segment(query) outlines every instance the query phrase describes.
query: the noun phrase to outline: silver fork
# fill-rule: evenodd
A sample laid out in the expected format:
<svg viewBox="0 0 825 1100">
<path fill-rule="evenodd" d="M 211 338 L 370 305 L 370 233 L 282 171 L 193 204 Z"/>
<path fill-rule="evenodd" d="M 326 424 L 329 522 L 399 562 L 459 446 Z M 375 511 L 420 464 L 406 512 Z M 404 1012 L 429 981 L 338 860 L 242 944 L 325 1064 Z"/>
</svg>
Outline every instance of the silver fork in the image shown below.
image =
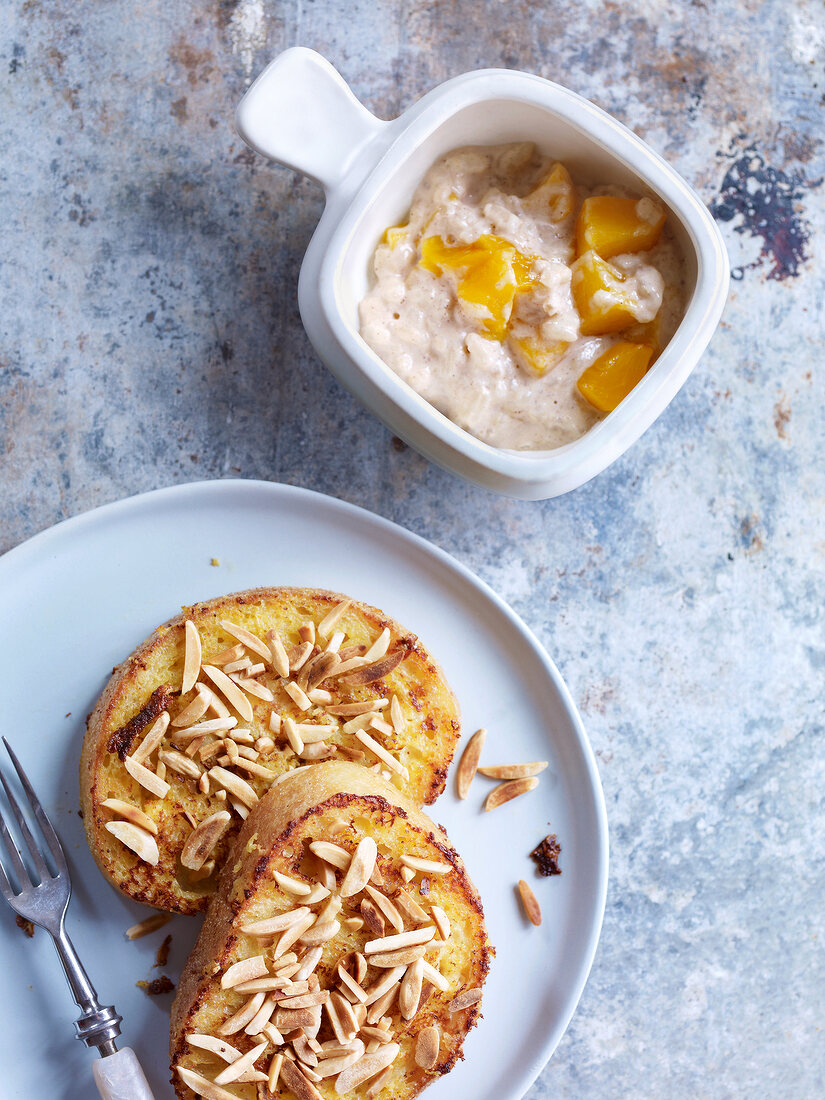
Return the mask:
<svg viewBox="0 0 825 1100">
<path fill-rule="evenodd" d="M 14 752 L 3 736 L 3 741 L 19 778 L 56 869 L 54 875 L 47 864 L 46 855 L 36 840 L 2 770 L 0 777 L 12 814 L 28 850 L 39 881 L 33 882 L 12 837 L 3 813 L 0 808 L 0 840 L 5 851 L 0 863 L 0 892 L 13 910 L 20 916 L 44 928 L 52 937 L 74 1000 L 82 1011 L 75 1025 L 77 1037 L 90 1047 L 97 1047 L 103 1059 L 93 1065 L 93 1075 L 103 1100 L 154 1100 L 151 1091 L 134 1052 L 129 1047 L 118 1050 L 115 1040 L 119 1035 L 122 1019 L 113 1006 L 102 1006 L 65 929 L 65 916 L 71 894 L 70 875 L 60 841 Z M 16 880 L 17 890 L 12 887 L 12 880 Z"/>
</svg>

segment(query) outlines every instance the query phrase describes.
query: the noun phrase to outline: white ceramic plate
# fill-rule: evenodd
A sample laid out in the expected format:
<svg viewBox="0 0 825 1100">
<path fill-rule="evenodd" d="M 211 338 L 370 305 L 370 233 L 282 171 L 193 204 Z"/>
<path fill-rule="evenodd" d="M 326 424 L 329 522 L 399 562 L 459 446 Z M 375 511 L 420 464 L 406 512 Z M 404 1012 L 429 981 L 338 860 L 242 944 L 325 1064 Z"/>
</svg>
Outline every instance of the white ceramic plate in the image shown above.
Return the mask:
<svg viewBox="0 0 825 1100">
<path fill-rule="evenodd" d="M 339 590 L 385 609 L 417 633 L 440 660 L 462 706 L 464 738 L 482 724 L 489 730 L 485 759 L 492 764 L 546 758 L 551 762 L 537 790 L 487 815 L 480 810 L 490 782 L 478 776 L 465 803 L 456 800 L 451 785 L 432 811 L 464 858 L 482 896 L 491 940 L 498 949 L 484 997 L 484 1018 L 465 1043 L 466 1060 L 427 1091 L 428 1100 L 455 1096 L 515 1100 L 526 1091 L 552 1053 L 572 1016 L 590 968 L 602 920 L 607 878 L 607 833 L 603 798 L 591 749 L 569 693 L 552 662 L 526 627 L 486 586 L 450 557 L 412 534 L 363 510 L 308 491 L 263 482 L 221 481 L 174 487 L 113 504 L 60 524 L 0 558 L 0 666 L 2 674 L 2 731 L 16 749 L 63 840 L 75 883 L 67 926 L 104 1004 L 114 1003 L 124 1017 L 123 1041 L 137 1049 L 158 1100 L 172 1100 L 167 1057 L 169 996 L 150 998 L 134 984 L 166 972 L 176 981 L 200 922 L 179 917 L 150 937 L 127 943 L 123 931 L 149 912 L 123 898 L 105 883 L 88 852 L 80 819 L 77 769 L 85 719 L 114 665 L 183 604 L 262 584 L 303 584 Z M 39 929 L 29 941 L 0 904 L 0 1043 L 4 1098 L 87 1100 L 93 1093 L 89 1052 L 72 1037 L 73 1006 L 47 935 Z M 557 833 L 563 846 L 561 877 L 537 879 L 527 853 L 549 830 Z M 519 877 L 532 881 L 545 918 L 538 930 L 524 923 L 513 889 Z M 164 972 L 153 968 L 157 947 L 172 932 L 172 953 Z"/>
</svg>

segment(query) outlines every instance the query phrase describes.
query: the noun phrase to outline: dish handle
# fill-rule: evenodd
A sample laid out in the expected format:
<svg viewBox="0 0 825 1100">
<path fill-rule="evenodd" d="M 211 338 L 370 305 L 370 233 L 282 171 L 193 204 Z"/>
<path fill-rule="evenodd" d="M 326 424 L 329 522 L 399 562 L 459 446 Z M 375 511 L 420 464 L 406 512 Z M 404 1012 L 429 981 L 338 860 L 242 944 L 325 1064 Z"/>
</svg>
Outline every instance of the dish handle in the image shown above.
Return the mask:
<svg viewBox="0 0 825 1100">
<path fill-rule="evenodd" d="M 328 193 L 344 178 L 355 158 L 388 124 L 376 118 L 359 102 L 343 79 L 327 60 L 313 50 L 295 46 L 277 56 L 258 77 L 241 100 L 236 111 L 236 127 L 243 140 L 261 154 L 318 181 Z"/>
</svg>

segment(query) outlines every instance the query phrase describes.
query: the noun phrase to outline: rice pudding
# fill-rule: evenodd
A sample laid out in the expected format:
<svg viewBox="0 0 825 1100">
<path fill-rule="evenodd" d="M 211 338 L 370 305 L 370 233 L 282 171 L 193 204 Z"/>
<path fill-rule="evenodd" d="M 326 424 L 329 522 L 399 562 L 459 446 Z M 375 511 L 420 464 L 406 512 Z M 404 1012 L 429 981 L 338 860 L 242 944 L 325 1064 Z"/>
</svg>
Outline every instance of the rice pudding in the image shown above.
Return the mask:
<svg viewBox="0 0 825 1100">
<path fill-rule="evenodd" d="M 576 439 L 616 406 L 640 379 L 678 326 L 684 307 L 682 258 L 667 228 L 665 210 L 654 200 L 613 185 L 588 186 L 572 179 L 564 166 L 539 153 L 532 142 L 485 147 L 467 147 L 447 154 L 432 166 L 415 192 L 407 224 L 387 229 L 373 256 L 373 283 L 360 305 L 361 336 L 382 360 L 433 406 L 470 433 L 497 448 L 525 450 L 553 449 Z"/>
</svg>

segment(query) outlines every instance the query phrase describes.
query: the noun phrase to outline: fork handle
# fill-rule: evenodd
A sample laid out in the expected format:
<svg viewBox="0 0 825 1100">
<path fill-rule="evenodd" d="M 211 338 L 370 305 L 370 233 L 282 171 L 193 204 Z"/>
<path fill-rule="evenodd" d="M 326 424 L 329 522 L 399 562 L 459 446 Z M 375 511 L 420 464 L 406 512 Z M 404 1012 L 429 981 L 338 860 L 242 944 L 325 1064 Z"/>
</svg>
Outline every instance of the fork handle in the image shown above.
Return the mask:
<svg viewBox="0 0 825 1100">
<path fill-rule="evenodd" d="M 134 1051 L 127 1046 L 108 1056 L 93 1062 L 93 1075 L 102 1100 L 154 1100 L 153 1094 Z"/>
</svg>

